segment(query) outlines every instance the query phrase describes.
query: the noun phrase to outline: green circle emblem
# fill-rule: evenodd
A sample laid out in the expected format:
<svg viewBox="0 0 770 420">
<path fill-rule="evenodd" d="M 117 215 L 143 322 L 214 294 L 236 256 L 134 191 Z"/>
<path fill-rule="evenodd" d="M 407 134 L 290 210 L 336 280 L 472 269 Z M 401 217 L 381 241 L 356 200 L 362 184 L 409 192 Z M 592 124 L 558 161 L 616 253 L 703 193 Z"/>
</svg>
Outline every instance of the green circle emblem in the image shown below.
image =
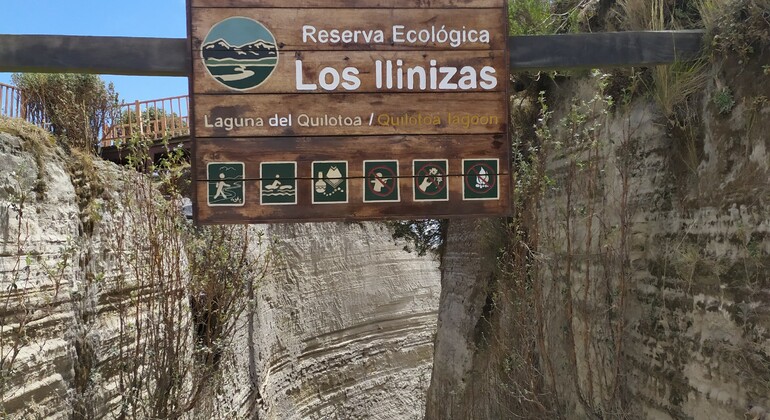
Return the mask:
<svg viewBox="0 0 770 420">
<path fill-rule="evenodd" d="M 225 19 L 212 27 L 203 42 L 201 54 L 204 65 L 211 76 L 221 84 L 231 89 L 243 91 L 258 87 L 267 80 L 277 66 L 278 60 L 278 50 L 274 36 L 266 27 L 256 20 L 239 16 Z"/>
</svg>

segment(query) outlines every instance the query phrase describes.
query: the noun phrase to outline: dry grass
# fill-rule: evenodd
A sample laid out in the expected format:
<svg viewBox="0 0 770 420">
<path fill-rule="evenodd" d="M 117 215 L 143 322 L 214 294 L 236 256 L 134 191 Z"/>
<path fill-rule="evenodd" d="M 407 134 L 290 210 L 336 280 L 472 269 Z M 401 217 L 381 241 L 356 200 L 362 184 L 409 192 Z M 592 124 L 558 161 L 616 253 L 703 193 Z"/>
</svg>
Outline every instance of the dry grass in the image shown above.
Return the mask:
<svg viewBox="0 0 770 420">
<path fill-rule="evenodd" d="M 47 150 L 55 145 L 55 140 L 51 133 L 22 119 L 0 116 L 0 132 L 7 133 L 19 137 L 28 142 L 36 149 L 45 147 Z"/>
<path fill-rule="evenodd" d="M 21 145 L 23 150 L 28 152 L 34 156 L 38 172 L 36 185 L 33 190 L 37 195 L 38 200 L 43 199 L 47 190 L 46 177 L 46 160 L 49 155 L 54 152 L 54 148 L 56 143 L 54 136 L 49 132 L 22 119 L 4 117 L 0 116 L 0 132 L 7 133 L 20 138 L 25 141 Z"/>
<path fill-rule="evenodd" d="M 653 83 L 651 90 L 654 98 L 664 112 L 667 117 L 671 117 L 675 112 L 677 108 L 685 104 L 688 98 L 704 91 L 708 80 L 708 63 L 704 60 L 697 60 L 690 62 L 680 62 L 669 65 L 656 66 L 652 71 Z"/>
<path fill-rule="evenodd" d="M 655 66 L 651 71 L 653 84 L 649 87 L 653 97 L 663 110 L 666 117 L 670 119 L 678 108 L 685 104 L 688 98 L 704 90 L 708 79 L 708 60 L 702 59 L 686 62 L 677 62 L 670 65 Z M 674 10 L 675 5 L 667 3 L 666 0 L 620 0 L 616 12 L 616 18 L 622 22 L 622 26 L 629 30 L 650 30 L 655 31 L 680 29 L 683 25 L 678 16 L 684 14 L 684 10 Z M 702 0 L 702 3 L 708 2 L 713 3 L 722 2 L 726 0 Z"/>
</svg>

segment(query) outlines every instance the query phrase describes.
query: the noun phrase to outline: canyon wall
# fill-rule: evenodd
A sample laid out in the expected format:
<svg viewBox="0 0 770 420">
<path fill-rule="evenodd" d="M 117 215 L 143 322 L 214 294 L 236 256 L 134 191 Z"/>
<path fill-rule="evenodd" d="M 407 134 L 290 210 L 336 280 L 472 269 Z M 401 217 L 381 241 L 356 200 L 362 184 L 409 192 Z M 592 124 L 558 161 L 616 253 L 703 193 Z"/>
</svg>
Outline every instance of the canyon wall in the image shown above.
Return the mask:
<svg viewBox="0 0 770 420">
<path fill-rule="evenodd" d="M 417 419 L 423 417 L 426 391 L 429 383 L 440 288 L 438 264 L 433 257 L 419 257 L 405 251 L 390 238 L 390 231 L 381 224 L 320 223 L 316 224 L 271 225 L 266 231 L 276 242 L 277 270 L 259 289 L 255 311 L 248 320 L 252 346 L 247 353 L 252 358 L 259 389 L 258 418 L 275 419 Z"/>
<path fill-rule="evenodd" d="M 42 418 L 146 418 L 150 417 L 287 419 L 292 418 L 422 418 L 429 379 L 439 294 L 438 262 L 432 257 L 417 257 L 392 240 L 390 229 L 378 223 L 253 226 L 246 229 L 196 230 L 181 216 L 177 204 L 167 201 L 152 179 L 102 161 L 63 151 L 43 132 L 18 122 L 0 121 L 0 221 L 2 254 L 0 258 L 0 417 L 13 419 Z M 224 310 L 224 303 L 236 308 L 237 322 L 233 330 L 214 342 L 206 341 L 216 328 L 211 314 Z M 254 282 L 232 283 L 233 256 L 216 259 L 219 252 L 248 260 Z M 232 285 L 254 285 L 243 295 L 219 293 Z M 214 278 L 211 289 L 200 289 L 200 276 Z M 219 366 L 215 375 L 200 368 L 208 363 Z M 216 294 L 215 307 L 200 306 Z M 240 296 L 236 305 L 224 300 L 223 296 Z M 201 274 L 206 261 L 217 267 Z M 248 237 L 245 249 L 236 239 Z"/>
<path fill-rule="evenodd" d="M 548 112 L 532 120 L 538 131 L 522 129 L 532 167 L 518 168 L 517 213 L 512 220 L 487 222 L 509 232 L 507 241 L 490 238 L 468 224 L 450 222 L 445 261 L 464 261 L 462 275 L 444 263 L 442 299 L 433 376 L 428 400 L 427 419 L 472 418 L 670 418 L 770 419 L 770 207 L 770 136 L 770 87 L 762 58 L 746 62 L 728 57 L 708 71 L 701 95 L 673 113 L 662 108 L 660 98 L 611 90 L 623 72 L 562 79 L 547 89 Z M 468 251 L 468 244 L 497 247 L 498 259 L 484 264 Z M 535 100 L 514 98 L 514 113 L 531 113 Z M 498 256 L 513 255 L 507 263 Z"/>
</svg>

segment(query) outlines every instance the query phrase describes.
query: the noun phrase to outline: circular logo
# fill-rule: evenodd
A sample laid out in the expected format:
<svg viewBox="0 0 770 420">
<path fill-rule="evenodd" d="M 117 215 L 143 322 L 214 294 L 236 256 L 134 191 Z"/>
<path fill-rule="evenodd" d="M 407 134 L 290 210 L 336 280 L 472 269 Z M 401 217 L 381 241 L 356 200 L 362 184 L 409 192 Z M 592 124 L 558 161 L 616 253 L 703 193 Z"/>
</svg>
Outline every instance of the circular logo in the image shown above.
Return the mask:
<svg viewBox="0 0 770 420">
<path fill-rule="evenodd" d="M 278 64 L 278 50 L 274 36 L 266 27 L 259 22 L 249 18 L 237 16 L 226 19 L 214 25 L 209 32 L 203 42 L 201 50 L 201 56 L 208 73 L 221 84 L 231 89 L 243 91 L 258 87 L 268 79 Z"/>
</svg>

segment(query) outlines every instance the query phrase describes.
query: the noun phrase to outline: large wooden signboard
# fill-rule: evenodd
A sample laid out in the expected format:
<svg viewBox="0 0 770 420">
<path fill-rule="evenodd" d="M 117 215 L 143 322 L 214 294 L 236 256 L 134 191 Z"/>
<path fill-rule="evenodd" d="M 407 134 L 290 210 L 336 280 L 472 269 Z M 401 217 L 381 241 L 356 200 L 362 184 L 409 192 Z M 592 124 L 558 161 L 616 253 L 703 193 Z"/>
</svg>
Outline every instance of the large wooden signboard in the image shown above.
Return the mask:
<svg viewBox="0 0 770 420">
<path fill-rule="evenodd" d="M 508 138 L 506 0 L 188 0 L 191 39 L 194 208 L 197 223 L 224 223 L 384 219 L 498 215 L 510 213 L 510 142 Z"/>
</svg>

